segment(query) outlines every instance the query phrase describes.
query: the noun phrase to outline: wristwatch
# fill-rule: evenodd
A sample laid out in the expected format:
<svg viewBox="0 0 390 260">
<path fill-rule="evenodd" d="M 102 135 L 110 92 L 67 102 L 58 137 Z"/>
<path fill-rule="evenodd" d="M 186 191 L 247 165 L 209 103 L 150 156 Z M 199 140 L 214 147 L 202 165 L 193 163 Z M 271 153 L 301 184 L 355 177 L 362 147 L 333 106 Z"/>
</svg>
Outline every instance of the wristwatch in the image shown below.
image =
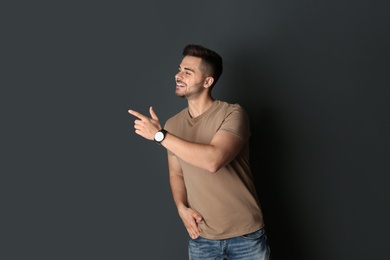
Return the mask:
<svg viewBox="0 0 390 260">
<path fill-rule="evenodd" d="M 157 132 L 156 133 L 154 136 L 154 140 L 159 144 L 164 140 L 167 132 L 165 129 L 162 129 Z"/>
</svg>

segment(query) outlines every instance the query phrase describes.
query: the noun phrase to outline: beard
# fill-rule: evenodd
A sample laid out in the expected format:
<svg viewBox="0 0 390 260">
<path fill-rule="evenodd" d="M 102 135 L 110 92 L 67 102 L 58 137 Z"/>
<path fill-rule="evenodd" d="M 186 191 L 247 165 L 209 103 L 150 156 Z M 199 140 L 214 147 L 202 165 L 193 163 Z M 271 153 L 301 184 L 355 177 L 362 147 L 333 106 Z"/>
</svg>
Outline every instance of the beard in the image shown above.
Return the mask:
<svg viewBox="0 0 390 260">
<path fill-rule="evenodd" d="M 182 94 L 180 91 L 176 90 L 175 95 L 176 93 L 176 96 L 187 99 L 191 97 L 195 96 L 199 94 L 204 90 L 203 85 L 203 83 L 197 83 L 188 91 L 184 91 Z M 185 88 L 187 87 L 182 87 Z"/>
</svg>

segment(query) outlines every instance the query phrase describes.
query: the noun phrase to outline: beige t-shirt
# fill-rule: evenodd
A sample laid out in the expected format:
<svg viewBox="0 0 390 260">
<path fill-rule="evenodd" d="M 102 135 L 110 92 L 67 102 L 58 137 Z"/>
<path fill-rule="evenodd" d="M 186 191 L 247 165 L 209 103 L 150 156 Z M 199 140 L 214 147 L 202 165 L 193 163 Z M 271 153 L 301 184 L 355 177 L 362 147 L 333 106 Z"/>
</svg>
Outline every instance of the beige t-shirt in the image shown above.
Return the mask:
<svg viewBox="0 0 390 260">
<path fill-rule="evenodd" d="M 249 164 L 249 151 L 248 140 L 250 135 L 249 122 L 246 112 L 237 104 L 230 104 L 216 100 L 206 112 L 195 118 L 191 117 L 187 108 L 178 113 L 166 122 L 165 129 L 176 136 L 191 142 L 209 144 L 215 134 L 219 131 L 229 131 L 246 141 L 244 148 L 232 162 L 215 173 L 212 173 L 189 164 L 177 157 L 182 169 L 187 193 L 189 207 L 193 208 L 203 216 L 203 220 L 199 225 L 201 232 L 201 236 L 210 239 L 224 239 L 250 233 L 264 227 L 262 213 L 258 201 Z M 173 155 L 170 151 L 167 152 Z"/>
</svg>

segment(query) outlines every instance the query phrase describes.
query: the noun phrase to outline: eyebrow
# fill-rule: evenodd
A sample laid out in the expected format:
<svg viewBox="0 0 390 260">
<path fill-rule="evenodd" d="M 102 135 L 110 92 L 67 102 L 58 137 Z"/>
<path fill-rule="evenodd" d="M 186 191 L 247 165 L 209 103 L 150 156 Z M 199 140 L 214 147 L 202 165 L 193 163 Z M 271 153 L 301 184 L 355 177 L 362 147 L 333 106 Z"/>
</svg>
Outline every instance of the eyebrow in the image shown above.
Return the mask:
<svg viewBox="0 0 390 260">
<path fill-rule="evenodd" d="M 188 68 L 182 68 L 185 70 L 190 71 L 194 73 L 196 72 L 192 69 Z M 178 66 L 179 69 L 181 69 L 181 66 Z"/>
</svg>

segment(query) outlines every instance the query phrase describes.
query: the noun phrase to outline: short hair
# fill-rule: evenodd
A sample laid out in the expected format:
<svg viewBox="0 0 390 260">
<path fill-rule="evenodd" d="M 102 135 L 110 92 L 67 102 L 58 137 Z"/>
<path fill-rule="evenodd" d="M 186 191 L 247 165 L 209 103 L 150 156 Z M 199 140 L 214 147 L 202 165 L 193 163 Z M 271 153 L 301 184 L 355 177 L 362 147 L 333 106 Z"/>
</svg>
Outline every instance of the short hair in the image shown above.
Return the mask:
<svg viewBox="0 0 390 260">
<path fill-rule="evenodd" d="M 202 62 L 202 66 L 201 69 L 203 73 L 207 76 L 210 76 L 214 78 L 213 86 L 215 85 L 223 71 L 223 64 L 222 57 L 217 53 L 200 45 L 190 44 L 184 48 L 183 52 L 183 56 L 192 56 L 196 57 L 201 58 Z"/>
</svg>

